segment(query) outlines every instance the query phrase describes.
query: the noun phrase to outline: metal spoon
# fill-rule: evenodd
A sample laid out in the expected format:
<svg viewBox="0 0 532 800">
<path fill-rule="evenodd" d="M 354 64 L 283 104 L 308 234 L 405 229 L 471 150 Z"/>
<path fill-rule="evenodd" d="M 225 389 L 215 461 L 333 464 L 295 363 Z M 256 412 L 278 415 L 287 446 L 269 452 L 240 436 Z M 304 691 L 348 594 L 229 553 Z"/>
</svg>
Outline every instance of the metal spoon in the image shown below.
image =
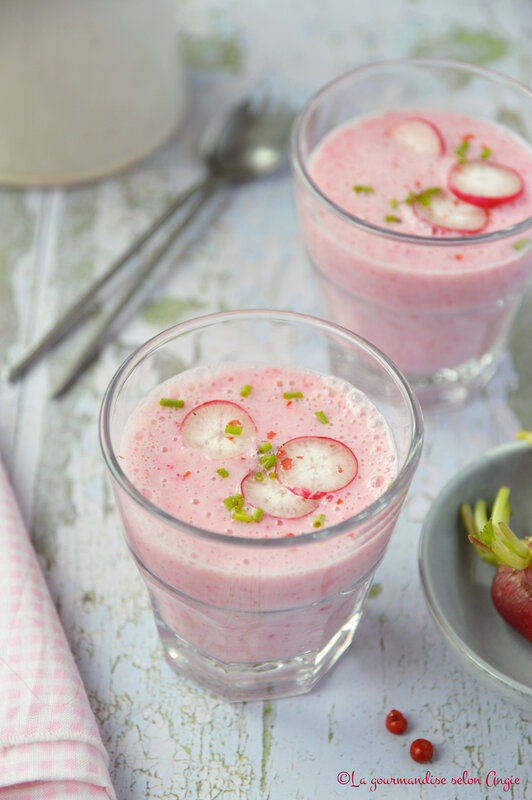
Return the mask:
<svg viewBox="0 0 532 800">
<path fill-rule="evenodd" d="M 200 141 L 199 154 L 208 169 L 205 177 L 178 196 L 168 207 L 81 295 L 53 326 L 9 371 L 8 380 L 14 381 L 23 375 L 72 330 L 87 314 L 87 307 L 127 261 L 150 240 L 153 235 L 184 205 L 193 197 L 197 196 L 190 213 L 174 228 L 140 271 L 124 294 L 102 318 L 88 343 L 61 383 L 54 392 L 54 397 L 63 394 L 98 354 L 116 317 L 169 249 L 179 234 L 218 188 L 227 183 L 249 181 L 269 174 L 279 167 L 285 158 L 294 112 L 284 105 L 265 98 L 261 100 L 247 98 L 212 121 L 205 130 Z"/>
</svg>

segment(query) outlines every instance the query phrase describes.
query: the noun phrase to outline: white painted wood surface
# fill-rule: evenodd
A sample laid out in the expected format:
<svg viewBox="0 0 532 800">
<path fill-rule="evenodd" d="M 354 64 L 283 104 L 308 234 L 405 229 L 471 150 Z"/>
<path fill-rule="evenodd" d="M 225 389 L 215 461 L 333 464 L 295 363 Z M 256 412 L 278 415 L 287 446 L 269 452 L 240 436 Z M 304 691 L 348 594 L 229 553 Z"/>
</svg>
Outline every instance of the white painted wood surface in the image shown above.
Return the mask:
<svg viewBox="0 0 532 800">
<path fill-rule="evenodd" d="M 269 703 L 228 704 L 175 676 L 162 659 L 145 590 L 123 541 L 97 442 L 97 416 L 104 387 L 123 358 L 144 339 L 172 323 L 202 313 L 235 307 L 275 307 L 319 314 L 319 300 L 299 238 L 288 171 L 266 181 L 227 192 L 210 211 L 213 222 L 181 259 L 177 247 L 147 291 L 148 306 L 125 319 L 117 338 L 71 393 L 57 403 L 48 394 L 87 332 L 77 335 L 19 385 L 0 384 L 0 445 L 109 752 L 119 800 L 335 800 L 348 797 L 532 799 L 532 715 L 500 700 L 458 668 L 432 623 L 422 597 L 417 570 L 417 545 L 422 519 L 439 489 L 462 465 L 492 445 L 511 439 L 518 426 L 532 426 L 532 330 L 529 301 L 516 325 L 511 348 L 490 387 L 461 410 L 426 415 L 427 441 L 421 466 L 377 580 L 383 591 L 370 601 L 352 647 L 311 695 Z M 204 121 L 247 88 L 263 81 L 296 103 L 338 73 L 369 60 L 415 54 L 451 56 L 480 62 L 532 83 L 532 11 L 528 0 L 447 0 L 382 0 L 372 3 L 349 0 L 315 3 L 308 0 L 179 0 L 178 7 L 190 61 L 191 101 L 186 126 L 174 142 L 128 174 L 93 185 L 69 190 L 0 191 L 0 331 L 4 369 L 50 324 L 68 300 L 143 228 L 172 196 L 200 172 L 193 145 Z M 408 757 L 409 742 L 420 735 L 432 739 L 438 751 L 430 772 L 448 784 L 372 789 L 371 779 L 425 775 Z M 384 731 L 384 716 L 391 707 L 401 708 L 412 722 L 408 737 L 393 737 Z M 520 779 L 506 792 L 485 783 L 491 769 L 502 779 Z M 481 785 L 450 786 L 465 771 Z M 340 786 L 338 772 L 355 772 L 354 782 Z"/>
</svg>

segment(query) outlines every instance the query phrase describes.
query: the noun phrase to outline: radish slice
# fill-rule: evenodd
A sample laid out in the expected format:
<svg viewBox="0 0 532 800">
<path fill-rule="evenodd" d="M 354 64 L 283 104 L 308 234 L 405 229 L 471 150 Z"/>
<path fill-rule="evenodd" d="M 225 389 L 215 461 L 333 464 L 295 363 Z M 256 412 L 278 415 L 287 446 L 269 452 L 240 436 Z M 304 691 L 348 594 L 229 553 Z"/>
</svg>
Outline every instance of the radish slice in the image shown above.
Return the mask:
<svg viewBox="0 0 532 800">
<path fill-rule="evenodd" d="M 276 479 L 270 479 L 267 474 L 262 481 L 257 481 L 253 473 L 249 473 L 243 480 L 241 484 L 241 492 L 245 503 L 260 508 L 266 513 L 276 517 L 292 519 L 304 516 L 312 512 L 320 504 L 318 500 L 305 499 L 295 494 L 285 487 Z"/>
<path fill-rule="evenodd" d="M 212 400 L 197 406 L 189 412 L 182 422 L 181 431 L 185 443 L 190 447 L 208 457 L 217 458 L 230 458 L 238 455 L 255 444 L 256 434 L 256 428 L 252 419 L 242 407 L 229 401 Z M 225 432 L 228 425 L 242 427 L 239 434 Z"/>
<path fill-rule="evenodd" d="M 473 160 L 463 164 L 456 164 L 450 171 L 448 185 L 450 190 L 463 201 L 482 207 L 490 207 L 513 200 L 520 195 L 524 187 L 523 179 L 514 169 L 481 160 Z"/>
<path fill-rule="evenodd" d="M 437 127 L 432 123 L 421 118 L 412 117 L 404 120 L 394 127 L 390 134 L 393 139 L 405 147 L 416 153 L 421 154 L 436 156 L 442 155 L 445 151 L 445 146 L 443 138 Z"/>
<path fill-rule="evenodd" d="M 315 499 L 344 487 L 354 479 L 358 471 L 358 462 L 352 451 L 344 444 L 328 437 L 308 436 L 290 440 L 279 448 L 276 470 L 280 482 L 296 495 L 310 499 Z"/>
<path fill-rule="evenodd" d="M 457 198 L 452 194 L 443 191 L 432 196 L 428 206 L 414 200 L 413 205 L 414 210 L 418 217 L 435 226 L 448 230 L 469 233 L 478 233 L 486 226 L 488 219 L 486 212 L 478 206 L 463 201 Z"/>
</svg>

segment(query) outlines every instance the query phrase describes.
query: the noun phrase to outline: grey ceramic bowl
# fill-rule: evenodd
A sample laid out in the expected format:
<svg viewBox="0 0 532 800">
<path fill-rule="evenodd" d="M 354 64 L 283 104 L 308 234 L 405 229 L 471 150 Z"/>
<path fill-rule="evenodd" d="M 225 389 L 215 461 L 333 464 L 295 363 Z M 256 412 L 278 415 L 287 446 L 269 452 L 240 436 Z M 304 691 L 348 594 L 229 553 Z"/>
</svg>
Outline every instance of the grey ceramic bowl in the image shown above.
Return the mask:
<svg viewBox="0 0 532 800">
<path fill-rule="evenodd" d="M 465 467 L 445 486 L 434 502 L 423 526 L 419 550 L 419 565 L 423 590 L 434 620 L 462 666 L 487 687 L 505 699 L 522 708 L 532 710 L 532 644 L 506 623 L 493 607 L 490 590 L 495 569 L 482 560 L 469 542 L 459 519 L 459 507 L 462 502 L 473 502 L 480 497 L 492 499 L 501 485 L 510 486 L 511 526 L 519 537 L 532 535 L 532 447 L 524 442 L 515 442 L 491 450 Z"/>
</svg>

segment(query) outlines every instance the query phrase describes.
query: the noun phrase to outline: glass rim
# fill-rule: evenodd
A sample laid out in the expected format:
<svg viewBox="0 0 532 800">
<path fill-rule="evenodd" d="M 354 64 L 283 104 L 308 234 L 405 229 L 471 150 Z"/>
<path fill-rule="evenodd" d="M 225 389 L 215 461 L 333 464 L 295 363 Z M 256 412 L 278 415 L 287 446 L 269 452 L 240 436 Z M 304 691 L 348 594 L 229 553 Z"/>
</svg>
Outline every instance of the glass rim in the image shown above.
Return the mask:
<svg viewBox="0 0 532 800">
<path fill-rule="evenodd" d="M 113 479 L 138 506 L 165 524 L 202 539 L 240 547 L 258 547 L 273 548 L 292 547 L 331 539 L 377 516 L 388 508 L 406 489 L 420 459 L 423 441 L 423 419 L 420 404 L 404 376 L 391 360 L 371 343 L 347 329 L 317 317 L 296 312 L 261 309 L 243 309 L 238 311 L 220 312 L 195 317 L 170 327 L 152 337 L 130 354 L 117 370 L 108 385 L 103 397 L 99 417 L 99 440 L 105 463 Z M 122 469 L 112 444 L 110 430 L 112 407 L 123 386 L 136 367 L 163 344 L 177 338 L 182 334 L 228 321 L 248 319 L 306 324 L 314 329 L 329 332 L 339 338 L 353 343 L 384 368 L 400 390 L 410 415 L 411 425 L 411 436 L 409 449 L 399 473 L 390 485 L 375 501 L 358 513 L 333 525 L 292 538 L 284 537 L 257 537 L 235 536 L 201 528 L 181 520 L 162 509 L 142 495 Z"/>
<path fill-rule="evenodd" d="M 309 115 L 329 91 L 338 85 L 364 73 L 405 66 L 440 68 L 458 68 L 500 84 L 504 84 L 520 91 L 532 101 L 532 89 L 522 82 L 491 69 L 462 61 L 442 58 L 423 58 L 419 57 L 382 60 L 371 62 L 347 71 L 327 82 L 310 97 L 300 110 L 294 122 L 291 137 L 291 161 L 292 167 L 308 189 L 320 203 L 342 220 L 369 233 L 408 244 L 442 247 L 476 245 L 500 240 L 529 230 L 532 225 L 532 215 L 516 224 L 496 231 L 459 236 L 439 237 L 423 236 L 403 233 L 378 226 L 352 214 L 331 200 L 316 184 L 308 171 L 302 151 L 302 131 Z"/>
</svg>

